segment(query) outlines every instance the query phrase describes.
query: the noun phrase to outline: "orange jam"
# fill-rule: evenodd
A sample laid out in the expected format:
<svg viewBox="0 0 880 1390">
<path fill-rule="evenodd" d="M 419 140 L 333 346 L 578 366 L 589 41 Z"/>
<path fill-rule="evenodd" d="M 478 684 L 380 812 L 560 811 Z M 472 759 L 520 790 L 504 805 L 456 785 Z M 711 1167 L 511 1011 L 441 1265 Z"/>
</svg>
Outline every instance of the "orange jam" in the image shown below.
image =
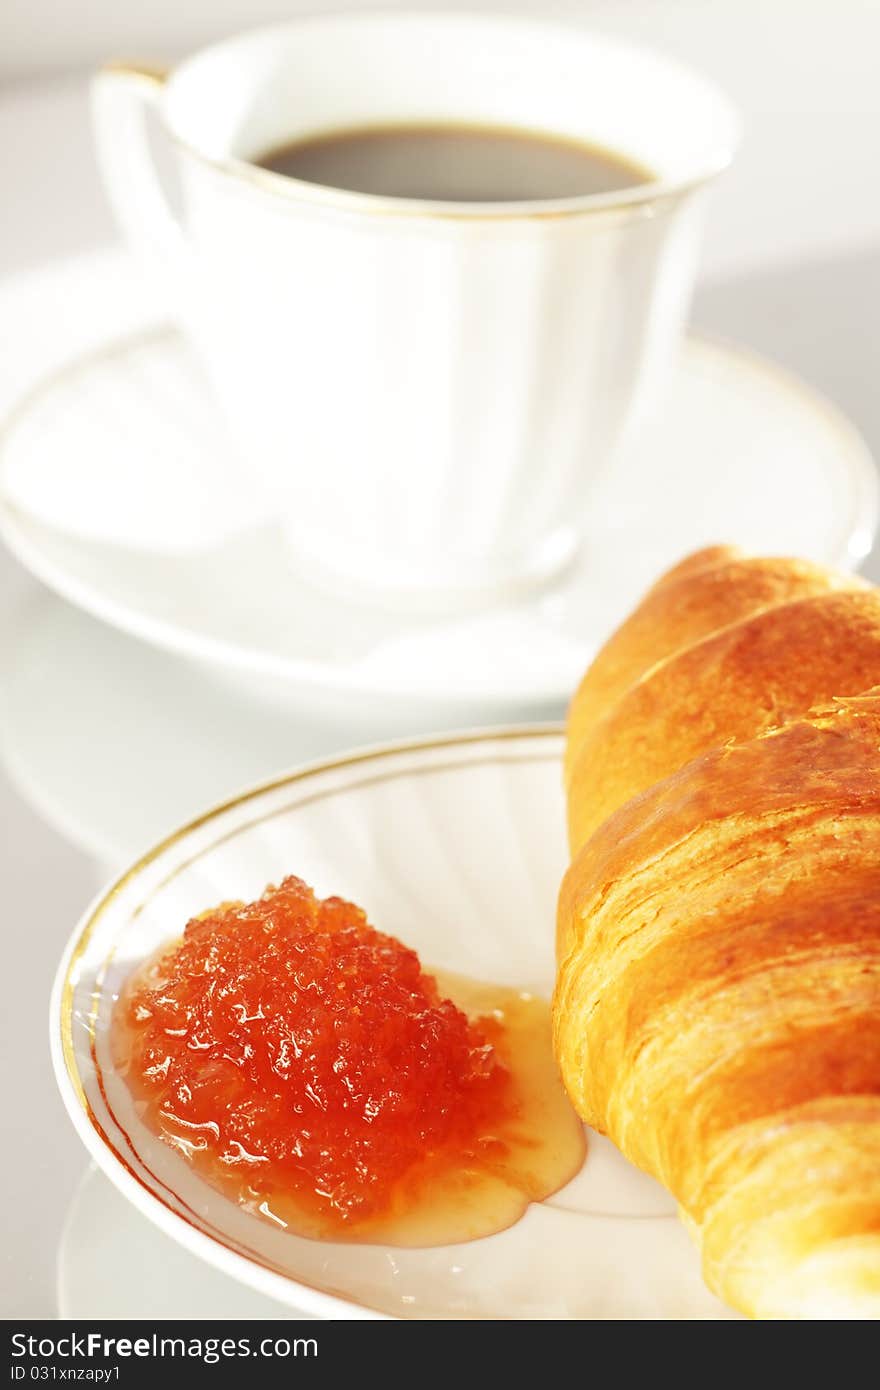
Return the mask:
<svg viewBox="0 0 880 1390">
<path fill-rule="evenodd" d="M 450 991 L 482 1007 L 475 1018 L 442 993 L 435 977 L 423 971 L 415 952 L 369 925 L 362 910 L 335 897 L 320 901 L 302 881 L 290 877 L 252 904 L 230 903 L 190 921 L 180 941 L 135 972 L 118 1001 L 114 1025 L 114 1055 L 147 1125 L 191 1160 L 203 1176 L 257 1213 L 304 1235 L 410 1244 L 446 1243 L 500 1229 L 575 1174 L 583 1159 L 583 1135 L 552 1067 L 548 1006 L 534 997 L 449 979 Z"/>
</svg>

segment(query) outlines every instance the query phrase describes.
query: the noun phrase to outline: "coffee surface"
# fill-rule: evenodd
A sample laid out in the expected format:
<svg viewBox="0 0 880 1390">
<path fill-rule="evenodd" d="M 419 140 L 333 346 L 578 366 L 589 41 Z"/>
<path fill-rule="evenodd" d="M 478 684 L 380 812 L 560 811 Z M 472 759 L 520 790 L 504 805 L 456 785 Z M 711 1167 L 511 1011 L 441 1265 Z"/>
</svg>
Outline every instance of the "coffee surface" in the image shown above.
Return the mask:
<svg viewBox="0 0 880 1390">
<path fill-rule="evenodd" d="M 651 181 L 654 175 L 623 155 L 572 139 L 519 129 L 447 124 L 411 124 L 350 129 L 309 137 L 271 150 L 254 161 L 262 168 L 311 183 L 359 193 L 413 199 L 465 202 L 496 202 L 546 200 L 614 192 Z"/>
</svg>

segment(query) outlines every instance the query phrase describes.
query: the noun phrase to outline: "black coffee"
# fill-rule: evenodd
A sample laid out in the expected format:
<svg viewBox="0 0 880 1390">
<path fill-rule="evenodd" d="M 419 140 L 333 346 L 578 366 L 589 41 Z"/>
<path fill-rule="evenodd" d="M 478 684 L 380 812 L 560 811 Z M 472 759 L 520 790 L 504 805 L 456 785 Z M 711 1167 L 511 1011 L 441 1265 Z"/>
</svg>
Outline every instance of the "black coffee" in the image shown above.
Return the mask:
<svg viewBox="0 0 880 1390">
<path fill-rule="evenodd" d="M 272 150 L 255 161 L 260 167 L 308 182 L 360 193 L 415 199 L 467 202 L 498 202 L 552 199 L 613 192 L 653 180 L 652 173 L 618 153 L 567 138 L 515 129 L 449 124 L 409 124 L 349 129 L 309 137 Z"/>
</svg>

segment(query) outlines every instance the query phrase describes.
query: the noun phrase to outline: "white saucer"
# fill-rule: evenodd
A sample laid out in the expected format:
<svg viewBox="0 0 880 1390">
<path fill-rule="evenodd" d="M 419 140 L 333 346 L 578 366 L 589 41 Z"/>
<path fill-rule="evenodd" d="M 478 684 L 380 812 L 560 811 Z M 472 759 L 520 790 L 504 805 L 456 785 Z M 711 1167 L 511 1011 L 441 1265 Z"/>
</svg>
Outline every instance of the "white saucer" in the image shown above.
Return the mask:
<svg viewBox="0 0 880 1390">
<path fill-rule="evenodd" d="M 632 451 L 617 461 L 591 508 L 587 539 L 578 563 L 552 590 L 468 617 L 446 620 L 358 605 L 320 591 L 298 572 L 276 529 L 263 525 L 232 533 L 258 511 L 251 497 L 239 507 L 228 466 L 218 462 L 222 480 L 205 509 L 197 506 L 222 447 L 198 376 L 178 335 L 154 329 L 79 360 L 33 393 L 14 415 L 3 447 L 0 531 L 22 562 L 60 594 L 104 620 L 156 645 L 227 666 L 318 690 L 415 701 L 457 701 L 499 709 L 565 700 L 595 646 L 664 567 L 697 545 L 725 540 L 759 552 L 788 552 L 851 569 L 870 549 L 877 518 L 877 477 L 864 443 L 838 412 L 794 378 L 738 349 L 693 339 L 687 343 L 666 405 Z M 94 529 L 103 539 L 89 536 L 88 498 L 94 497 Z M 160 518 L 173 514 L 164 545 Z"/>
<path fill-rule="evenodd" d="M 193 1256 L 265 1297 L 319 1317 L 639 1318 L 713 1318 L 730 1316 L 700 1281 L 698 1256 L 665 1189 L 627 1163 L 610 1143 L 591 1133 L 584 1168 L 566 1187 L 528 1210 L 514 1226 L 487 1238 L 424 1249 L 305 1240 L 262 1220 L 202 1181 L 189 1165 L 144 1126 L 131 1095 L 113 1065 L 109 1026 L 123 977 L 208 903 L 255 895 L 288 872 L 300 873 L 322 894 L 339 893 L 365 905 L 376 925 L 404 939 L 433 965 L 550 994 L 553 978 L 554 907 L 565 858 L 560 733 L 535 727 L 436 738 L 379 749 L 292 772 L 205 813 L 147 853 L 95 902 L 75 929 L 60 965 L 51 1004 L 51 1045 L 56 1077 L 71 1119 L 91 1156 L 129 1204 Z"/>
<path fill-rule="evenodd" d="M 9 776 L 46 821 L 79 848 L 99 860 L 109 876 L 181 820 L 284 767 L 336 754 L 350 747 L 477 724 L 484 710 L 453 704 L 386 708 L 375 702 L 336 709 L 333 701 L 309 691 L 267 690 L 261 678 L 217 679 L 215 670 L 185 662 L 107 626 L 42 589 L 30 593 L 3 628 L 0 646 L 0 756 Z M 137 788 L 137 795 L 120 795 L 120 786 Z"/>
</svg>

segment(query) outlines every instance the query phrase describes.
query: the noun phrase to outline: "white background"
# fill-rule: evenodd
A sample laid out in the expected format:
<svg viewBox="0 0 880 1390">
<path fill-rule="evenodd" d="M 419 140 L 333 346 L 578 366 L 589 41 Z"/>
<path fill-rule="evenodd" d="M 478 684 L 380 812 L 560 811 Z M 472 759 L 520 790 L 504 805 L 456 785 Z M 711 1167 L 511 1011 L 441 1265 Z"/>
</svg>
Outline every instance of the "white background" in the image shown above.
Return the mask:
<svg viewBox="0 0 880 1390">
<path fill-rule="evenodd" d="M 695 310 L 696 322 L 756 346 L 794 367 L 847 409 L 880 456 L 880 81 L 880 3 L 876 0 L 588 0 L 531 7 L 655 44 L 704 68 L 726 86 L 747 115 L 746 141 L 736 168 L 717 191 Z M 10 275 L 54 257 L 106 243 L 114 233 L 92 163 L 86 105 L 86 72 L 106 56 L 170 59 L 203 41 L 258 22 L 321 7 L 247 0 L 6 0 L 0 9 L 0 177 L 4 194 L 0 226 L 0 274 Z M 63 941 L 97 883 L 99 869 L 46 825 L 0 774 L 0 880 L 4 892 L 5 964 L 0 1183 L 5 1196 L 0 1315 L 53 1316 L 55 1252 L 64 1211 L 84 1166 L 81 1150 L 60 1110 L 48 1071 L 45 1014 L 52 972 Z M 5 671 L 17 658 L 9 637 L 12 616 L 45 599 L 5 554 L 0 551 L 0 647 Z M 75 718 L 53 704 L 51 668 L 44 687 L 46 725 L 76 738 Z M 94 776 L 116 776 L 124 796 L 124 769 L 103 767 L 100 747 L 94 747 Z M 18 346 L 0 331 L 0 373 Z"/>
</svg>

